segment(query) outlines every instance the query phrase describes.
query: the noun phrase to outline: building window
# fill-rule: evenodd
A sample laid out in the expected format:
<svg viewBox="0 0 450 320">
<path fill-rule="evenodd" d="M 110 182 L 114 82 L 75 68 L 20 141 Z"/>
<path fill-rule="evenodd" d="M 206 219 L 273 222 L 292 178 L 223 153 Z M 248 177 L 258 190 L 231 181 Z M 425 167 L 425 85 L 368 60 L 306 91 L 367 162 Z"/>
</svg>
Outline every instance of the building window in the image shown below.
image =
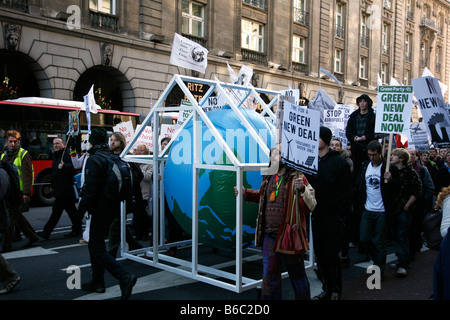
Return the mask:
<svg viewBox="0 0 450 320">
<path fill-rule="evenodd" d="M 294 35 L 293 38 L 293 56 L 292 60 L 295 62 L 300 63 L 306 63 L 306 39 L 303 37 L 298 36 Z"/>
<path fill-rule="evenodd" d="M 241 46 L 242 48 L 260 52 L 264 52 L 264 26 L 261 24 L 247 20 L 243 19 L 242 22 Z"/>
<path fill-rule="evenodd" d="M 335 49 L 334 66 L 334 72 L 339 73 L 343 73 L 342 57 L 343 51 L 340 49 Z"/>
<path fill-rule="evenodd" d="M 266 10 L 267 8 L 266 0 L 243 0 L 243 3 L 257 8 L 262 10 Z"/>
<path fill-rule="evenodd" d="M 389 42 L 390 26 L 387 24 L 383 24 L 382 35 L 382 53 L 386 55 L 389 55 L 389 51 L 390 45 L 389 47 Z"/>
<path fill-rule="evenodd" d="M 307 26 L 309 25 L 309 14 L 306 10 L 306 0 L 294 0 L 293 8 L 294 10 L 294 22 L 298 23 L 302 25 Z"/>
<path fill-rule="evenodd" d="M 405 85 L 409 85 L 410 81 L 410 72 L 409 70 L 405 70 L 404 73 L 403 84 Z"/>
<path fill-rule="evenodd" d="M 420 60 L 421 66 L 422 67 L 427 67 L 428 64 L 427 57 L 426 51 L 427 53 L 426 47 L 428 46 L 427 43 L 423 42 L 421 43 L 420 56 L 421 62 Z"/>
<path fill-rule="evenodd" d="M 89 3 L 89 9 L 108 14 L 115 15 L 116 11 L 116 1 L 114 0 L 90 0 Z"/>
<path fill-rule="evenodd" d="M 367 59 L 368 58 L 360 56 L 359 73 L 359 77 L 362 79 L 367 79 Z"/>
<path fill-rule="evenodd" d="M 413 10 L 414 6 L 413 5 L 412 0 L 407 0 L 406 3 L 406 11 L 407 19 L 409 20 L 413 20 Z"/>
<path fill-rule="evenodd" d="M 386 63 L 382 63 L 381 68 L 381 80 L 383 84 L 387 84 L 387 77 L 388 79 L 387 71 L 388 67 Z"/>
<path fill-rule="evenodd" d="M 190 1 L 186 1 L 182 0 L 182 33 L 192 35 L 198 37 L 204 37 L 204 6 L 195 3 Z"/>
<path fill-rule="evenodd" d="M 437 47 L 436 52 L 436 72 L 441 73 L 442 71 L 442 47 Z"/>
<path fill-rule="evenodd" d="M 411 41 L 412 37 L 411 34 L 407 33 L 406 32 L 405 39 L 405 60 L 411 62 L 412 60 L 412 49 L 411 51 L 412 45 Z"/>
<path fill-rule="evenodd" d="M 366 15 L 362 15 L 361 18 L 361 45 L 367 48 L 369 47 L 369 30 L 367 24 L 368 18 Z"/>
<path fill-rule="evenodd" d="M 344 18 L 344 5 L 339 3 L 336 6 L 336 12 L 335 16 L 336 26 L 336 37 L 343 39 L 345 38 Z"/>
</svg>

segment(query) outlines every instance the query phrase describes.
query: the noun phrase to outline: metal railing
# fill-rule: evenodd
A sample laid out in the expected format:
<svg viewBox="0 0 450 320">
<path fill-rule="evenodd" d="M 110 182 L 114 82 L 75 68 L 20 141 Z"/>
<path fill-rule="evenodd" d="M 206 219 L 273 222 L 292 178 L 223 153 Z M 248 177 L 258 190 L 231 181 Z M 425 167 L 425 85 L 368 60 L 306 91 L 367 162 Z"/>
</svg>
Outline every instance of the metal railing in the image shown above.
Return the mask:
<svg viewBox="0 0 450 320">
<path fill-rule="evenodd" d="M 305 26 L 309 26 L 309 12 L 307 12 L 303 10 L 298 8 L 294 8 L 294 22 L 298 23 Z"/>
<path fill-rule="evenodd" d="M 106 13 L 90 10 L 90 17 L 91 27 L 98 28 L 100 28 L 108 31 L 119 32 L 119 27 L 118 23 L 119 17 L 117 16 Z"/>
<path fill-rule="evenodd" d="M 262 10 L 267 11 L 267 1 L 265 0 L 243 0 L 243 2 L 244 4 L 252 6 Z"/>
<path fill-rule="evenodd" d="M 1 0 L 0 3 L 0 7 L 3 7 L 15 9 L 25 12 L 27 12 L 30 10 L 28 9 L 29 5 L 28 0 Z"/>
<path fill-rule="evenodd" d="M 336 37 L 337 37 L 341 39 L 345 39 L 345 29 L 344 27 L 340 25 L 336 25 Z"/>
<path fill-rule="evenodd" d="M 182 35 L 187 38 L 199 44 L 204 47 L 206 47 L 207 43 L 207 39 L 205 38 L 196 36 L 191 34 L 187 34 L 183 33 Z"/>
<path fill-rule="evenodd" d="M 247 61 L 259 63 L 266 63 L 267 57 L 265 53 L 251 50 L 243 48 L 241 48 L 241 52 L 243 61 Z"/>
</svg>

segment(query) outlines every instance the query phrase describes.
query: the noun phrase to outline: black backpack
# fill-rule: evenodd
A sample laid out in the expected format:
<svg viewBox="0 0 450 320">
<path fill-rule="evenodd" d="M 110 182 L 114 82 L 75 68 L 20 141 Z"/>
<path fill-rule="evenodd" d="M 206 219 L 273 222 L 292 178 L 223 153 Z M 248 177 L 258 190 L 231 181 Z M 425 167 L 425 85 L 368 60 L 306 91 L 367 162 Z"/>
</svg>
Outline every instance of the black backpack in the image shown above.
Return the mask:
<svg viewBox="0 0 450 320">
<path fill-rule="evenodd" d="M 123 160 L 117 155 L 104 155 L 104 157 L 108 162 L 108 168 L 105 189 L 105 193 L 108 200 L 114 201 L 118 201 L 130 200 L 132 195 L 133 187 L 133 177 L 132 173 L 131 168 L 127 162 Z"/>
<path fill-rule="evenodd" d="M 2 161 L 1 163 L 0 161 L 0 168 L 3 168 L 7 173 L 9 177 L 10 183 L 9 189 L 5 197 L 5 201 L 6 200 L 11 204 L 15 203 L 19 201 L 20 201 L 21 196 L 20 185 L 19 177 L 16 166 L 6 161 Z"/>
</svg>

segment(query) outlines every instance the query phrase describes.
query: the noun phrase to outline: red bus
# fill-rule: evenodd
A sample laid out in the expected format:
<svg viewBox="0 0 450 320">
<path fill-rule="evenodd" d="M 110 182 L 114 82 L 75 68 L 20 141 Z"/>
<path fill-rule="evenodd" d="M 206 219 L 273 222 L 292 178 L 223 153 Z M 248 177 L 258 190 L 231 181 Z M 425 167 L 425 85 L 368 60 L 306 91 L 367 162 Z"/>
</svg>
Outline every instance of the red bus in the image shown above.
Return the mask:
<svg viewBox="0 0 450 320">
<path fill-rule="evenodd" d="M 79 133 L 70 137 L 68 145 L 79 148 L 80 143 L 88 131 L 86 115 L 82 107 L 83 103 L 74 101 L 52 99 L 35 97 L 0 101 L 0 143 L 3 149 L 5 142 L 5 132 L 11 129 L 21 132 L 21 143 L 23 148 L 29 151 L 33 159 L 35 180 L 32 197 L 33 204 L 42 205 L 53 205 L 54 199 L 50 190 L 51 169 L 53 157 L 53 148 L 52 144 L 53 138 L 58 136 L 63 137 L 67 142 L 69 123 L 69 111 L 79 111 Z M 99 109 L 97 114 L 91 113 L 91 128 L 98 127 L 103 127 L 111 134 L 114 126 L 118 122 L 132 121 L 134 129 L 140 120 L 140 114 L 136 113 Z"/>
</svg>

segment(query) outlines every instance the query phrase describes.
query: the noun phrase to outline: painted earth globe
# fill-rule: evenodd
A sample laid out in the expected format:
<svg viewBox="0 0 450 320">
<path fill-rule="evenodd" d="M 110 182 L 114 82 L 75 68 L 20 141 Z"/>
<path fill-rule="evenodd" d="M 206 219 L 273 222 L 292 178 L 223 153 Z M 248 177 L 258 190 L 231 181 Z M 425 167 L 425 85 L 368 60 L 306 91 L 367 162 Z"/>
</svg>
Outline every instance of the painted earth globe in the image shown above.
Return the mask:
<svg viewBox="0 0 450 320">
<path fill-rule="evenodd" d="M 232 248 L 236 246 L 236 197 L 234 191 L 236 184 L 236 172 L 226 170 L 200 169 L 198 175 L 198 236 L 199 242 L 218 248 Z M 188 235 L 192 235 L 193 150 L 192 135 L 194 122 L 190 120 L 173 142 L 164 170 L 163 180 L 165 196 L 170 210 L 178 223 Z M 268 163 L 269 159 L 231 108 L 227 105 L 220 109 L 212 110 L 206 113 L 219 134 L 223 137 L 230 149 L 241 163 Z M 199 125 L 201 129 L 199 148 L 201 152 L 201 163 L 228 166 L 234 165 L 217 142 L 212 132 L 200 118 Z M 275 127 L 268 118 L 262 116 L 253 110 L 244 108 L 239 108 L 244 116 L 264 142 L 269 149 L 275 145 Z M 243 247 L 248 247 L 254 244 L 258 204 L 244 202 L 242 231 L 243 235 Z M 252 189 L 259 190 L 263 177 L 260 171 L 243 171 L 243 187 Z"/>
</svg>

